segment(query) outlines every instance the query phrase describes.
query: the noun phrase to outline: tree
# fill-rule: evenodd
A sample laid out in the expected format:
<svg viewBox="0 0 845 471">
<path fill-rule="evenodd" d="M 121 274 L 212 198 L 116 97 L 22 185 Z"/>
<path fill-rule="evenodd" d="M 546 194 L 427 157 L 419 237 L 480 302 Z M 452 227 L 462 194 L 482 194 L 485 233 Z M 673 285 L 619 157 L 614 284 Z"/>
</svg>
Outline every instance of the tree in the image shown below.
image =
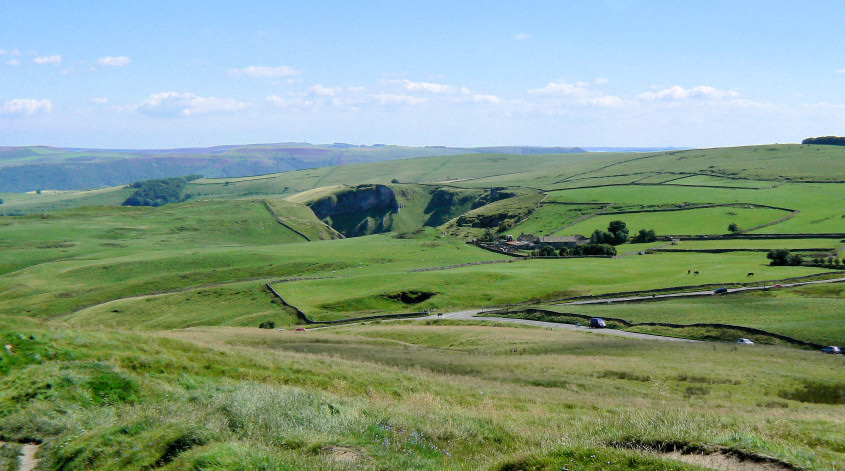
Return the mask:
<svg viewBox="0 0 845 471">
<path fill-rule="evenodd" d="M 791 252 L 787 249 L 772 249 L 767 253 L 767 258 L 771 260 L 771 265 L 786 265 L 788 261 Z"/>
<path fill-rule="evenodd" d="M 275 324 L 276 325 L 274 321 L 265 321 L 261 323 L 260 322 L 259 328 L 264 329 L 271 329 L 275 328 Z"/>
<path fill-rule="evenodd" d="M 633 243 L 638 243 L 653 242 L 657 240 L 657 236 L 655 230 L 648 230 L 644 228 L 639 230 L 638 234 L 633 237 L 632 240 Z"/>
<path fill-rule="evenodd" d="M 626 225 L 623 221 L 619 220 L 614 220 L 616 221 L 611 221 L 608 227 L 608 231 L 612 236 L 612 245 L 618 245 L 624 243 L 628 240 L 629 231 Z"/>
<path fill-rule="evenodd" d="M 738 224 L 734 223 L 730 223 L 728 226 L 728 231 L 733 234 L 737 234 L 741 232 L 742 230 Z"/>
<path fill-rule="evenodd" d="M 610 243 L 614 237 L 610 233 L 603 231 L 597 228 L 593 233 L 590 238 L 592 244 Z"/>
</svg>

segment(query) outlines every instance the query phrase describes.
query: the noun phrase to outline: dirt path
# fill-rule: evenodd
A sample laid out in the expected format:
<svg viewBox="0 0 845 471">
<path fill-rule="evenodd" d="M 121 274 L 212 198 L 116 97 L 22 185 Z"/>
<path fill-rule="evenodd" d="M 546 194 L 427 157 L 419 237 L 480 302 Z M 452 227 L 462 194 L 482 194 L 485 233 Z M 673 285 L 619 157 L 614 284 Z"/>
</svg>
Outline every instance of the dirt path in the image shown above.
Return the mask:
<svg viewBox="0 0 845 471">
<path fill-rule="evenodd" d="M 40 460 L 35 458 L 35 456 L 40 446 L 35 444 L 28 444 L 23 446 L 23 448 L 20 457 L 19 456 L 20 464 L 19 471 L 33 471 L 37 466 Z"/>
<path fill-rule="evenodd" d="M 34 471 L 40 460 L 35 458 L 35 456 L 40 446 L 36 444 L 23 444 L 20 454 L 18 457 L 19 463 L 18 471 Z M 0 441 L 0 448 L 2 448 L 8 444 L 7 442 Z"/>
</svg>

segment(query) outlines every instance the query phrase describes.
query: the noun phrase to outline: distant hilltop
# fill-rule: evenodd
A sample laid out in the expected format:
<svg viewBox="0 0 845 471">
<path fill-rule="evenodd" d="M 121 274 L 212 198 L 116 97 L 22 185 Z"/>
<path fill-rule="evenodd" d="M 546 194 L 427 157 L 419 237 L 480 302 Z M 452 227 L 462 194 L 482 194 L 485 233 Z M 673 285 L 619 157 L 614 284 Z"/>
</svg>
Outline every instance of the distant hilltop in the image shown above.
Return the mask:
<svg viewBox="0 0 845 471">
<path fill-rule="evenodd" d="M 40 190 L 58 190 L 89 189 L 126 184 L 141 180 L 176 177 L 192 174 L 218 178 L 232 178 L 338 165 L 433 156 L 486 153 L 498 153 L 522 155 L 535 155 L 585 153 L 584 149 L 576 147 L 544 147 L 522 146 L 480 147 L 463 148 L 434 146 L 414 147 L 379 144 L 369 146 L 340 143 L 314 145 L 307 143 L 290 142 L 270 144 L 232 145 L 198 148 L 132 150 L 63 148 L 41 146 L 19 147 L 0 147 L 0 192 L 22 192 Z"/>
</svg>

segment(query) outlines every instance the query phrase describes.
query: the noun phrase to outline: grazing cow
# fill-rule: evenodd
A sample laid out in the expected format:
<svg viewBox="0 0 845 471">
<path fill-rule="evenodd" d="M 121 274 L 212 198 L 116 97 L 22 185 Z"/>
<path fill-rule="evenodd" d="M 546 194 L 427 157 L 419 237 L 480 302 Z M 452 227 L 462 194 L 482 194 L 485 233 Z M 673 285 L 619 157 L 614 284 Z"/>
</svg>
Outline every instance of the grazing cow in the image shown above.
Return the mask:
<svg viewBox="0 0 845 471">
<path fill-rule="evenodd" d="M 692 271 L 688 269 L 687 275 L 689 275 L 691 272 Z"/>
<path fill-rule="evenodd" d="M 753 277 L 754 275 L 754 273 L 753 272 L 749 272 L 747 275 L 747 277 Z"/>
<path fill-rule="evenodd" d="M 694 275 L 697 276 L 699 275 L 699 271 L 695 270 L 697 271 L 694 271 Z"/>
</svg>

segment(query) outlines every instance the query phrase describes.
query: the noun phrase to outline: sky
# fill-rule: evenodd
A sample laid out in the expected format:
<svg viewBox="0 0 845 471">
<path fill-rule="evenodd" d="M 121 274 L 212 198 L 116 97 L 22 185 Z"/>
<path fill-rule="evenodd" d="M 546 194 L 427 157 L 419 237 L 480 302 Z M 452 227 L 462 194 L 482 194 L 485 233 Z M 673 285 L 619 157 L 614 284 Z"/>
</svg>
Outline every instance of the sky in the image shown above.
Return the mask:
<svg viewBox="0 0 845 471">
<path fill-rule="evenodd" d="M 845 2 L 623 0 L 449 1 L 258 1 L 82 1 L 0 0 L 0 146 L 29 145 L 130 149 L 282 142 L 470 146 L 517 145 L 556 146 L 660 146 L 709 147 L 795 142 L 811 136 L 845 135 Z"/>
</svg>

